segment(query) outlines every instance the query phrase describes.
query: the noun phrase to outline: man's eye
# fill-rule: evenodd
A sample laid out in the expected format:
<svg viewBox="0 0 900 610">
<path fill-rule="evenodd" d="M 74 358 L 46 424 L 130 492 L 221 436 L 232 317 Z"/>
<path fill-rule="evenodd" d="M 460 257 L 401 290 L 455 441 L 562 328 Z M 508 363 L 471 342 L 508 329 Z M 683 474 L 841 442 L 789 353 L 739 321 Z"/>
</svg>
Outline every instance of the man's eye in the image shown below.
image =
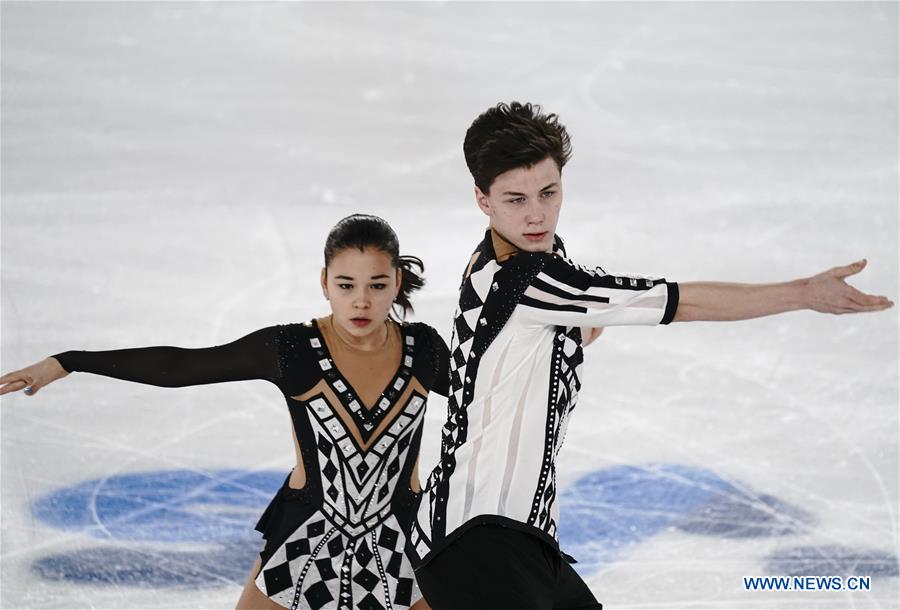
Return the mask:
<svg viewBox="0 0 900 610">
<path fill-rule="evenodd" d="M 375 283 L 377 284 L 372 284 L 371 287 L 376 290 L 381 290 L 385 289 L 387 285 L 384 283 Z"/>
<path fill-rule="evenodd" d="M 545 191 L 541 193 L 541 196 L 546 199 L 552 197 L 555 193 L 556 192 L 551 190 L 549 191 Z"/>
<path fill-rule="evenodd" d="M 525 201 L 524 197 L 521 197 L 509 200 L 509 203 L 516 204 L 520 204 L 524 202 Z"/>
</svg>

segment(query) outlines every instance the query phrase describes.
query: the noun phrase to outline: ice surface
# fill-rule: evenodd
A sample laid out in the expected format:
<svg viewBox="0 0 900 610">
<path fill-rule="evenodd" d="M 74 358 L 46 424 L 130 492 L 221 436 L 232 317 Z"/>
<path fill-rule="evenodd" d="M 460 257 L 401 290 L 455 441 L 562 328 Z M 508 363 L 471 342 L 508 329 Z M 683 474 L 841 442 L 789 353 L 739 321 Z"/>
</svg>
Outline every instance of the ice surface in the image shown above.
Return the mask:
<svg viewBox="0 0 900 610">
<path fill-rule="evenodd" d="M 559 229 L 573 258 L 585 263 L 679 280 L 777 281 L 800 277 L 867 256 L 871 265 L 852 282 L 862 289 L 898 298 L 898 5 L 894 3 L 303 3 L 2 3 L 2 370 L 8 371 L 58 351 L 163 344 L 201 346 L 225 342 L 265 325 L 304 320 L 328 311 L 317 287 L 323 237 L 338 218 L 360 209 L 385 216 L 398 230 L 404 251 L 425 258 L 429 283 L 416 302 L 418 316 L 448 337 L 458 277 L 486 222 L 475 206 L 460 146 L 473 116 L 500 100 L 531 100 L 559 113 L 572 134 L 576 156 L 565 170 L 566 203 Z M 734 324 L 686 324 L 657 329 L 610 329 L 587 352 L 582 393 L 560 462 L 563 543 L 598 597 L 611 608 L 898 608 L 898 320 L 897 311 L 841 318 L 804 312 Z M 2 399 L 2 608 L 232 608 L 259 543 L 251 526 L 293 461 L 289 421 L 278 391 L 263 381 L 169 390 L 75 374 L 29 400 L 19 393 Z M 747 592 L 742 576 L 871 574 L 870 591 Z M 444 403 L 431 400 L 422 463 L 434 462 Z"/>
</svg>

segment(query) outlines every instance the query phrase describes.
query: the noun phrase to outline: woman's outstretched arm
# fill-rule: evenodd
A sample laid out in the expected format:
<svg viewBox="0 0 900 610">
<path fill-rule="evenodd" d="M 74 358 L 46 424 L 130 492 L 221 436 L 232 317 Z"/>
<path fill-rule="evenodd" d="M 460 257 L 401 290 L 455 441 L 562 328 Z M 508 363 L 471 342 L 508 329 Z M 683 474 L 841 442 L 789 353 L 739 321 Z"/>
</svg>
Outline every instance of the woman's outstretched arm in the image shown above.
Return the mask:
<svg viewBox="0 0 900 610">
<path fill-rule="evenodd" d="M 163 346 L 101 351 L 71 351 L 60 353 L 29 366 L 0 377 L 0 395 L 24 389 L 26 394 L 33 395 L 45 386 L 74 372 L 86 372 L 129 381 L 165 387 L 179 387 L 241 380 L 262 379 L 277 382 L 280 377 L 277 354 L 277 326 L 259 330 L 228 344 L 205 348 L 193 349 Z"/>
</svg>

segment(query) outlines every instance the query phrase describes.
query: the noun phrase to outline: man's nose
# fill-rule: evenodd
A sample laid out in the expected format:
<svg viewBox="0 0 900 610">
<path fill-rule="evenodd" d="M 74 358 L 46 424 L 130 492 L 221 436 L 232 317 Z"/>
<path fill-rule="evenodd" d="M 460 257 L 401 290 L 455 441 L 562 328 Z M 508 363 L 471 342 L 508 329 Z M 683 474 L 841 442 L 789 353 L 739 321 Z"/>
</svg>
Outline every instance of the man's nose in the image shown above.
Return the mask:
<svg viewBox="0 0 900 610">
<path fill-rule="evenodd" d="M 531 224 L 541 224 L 544 220 L 544 213 L 539 203 L 534 198 L 527 203 L 525 219 L 526 223 Z"/>
</svg>

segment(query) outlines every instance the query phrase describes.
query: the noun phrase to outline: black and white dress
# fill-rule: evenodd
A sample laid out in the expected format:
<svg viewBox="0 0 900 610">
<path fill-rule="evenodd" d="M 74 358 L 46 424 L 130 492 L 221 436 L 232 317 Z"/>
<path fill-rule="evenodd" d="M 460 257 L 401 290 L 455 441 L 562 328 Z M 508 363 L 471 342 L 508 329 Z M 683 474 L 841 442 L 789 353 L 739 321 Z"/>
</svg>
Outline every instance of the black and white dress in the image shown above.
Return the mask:
<svg viewBox="0 0 900 610">
<path fill-rule="evenodd" d="M 309 323 L 274 326 L 257 331 L 230 344 L 200 349 L 154 347 L 96 352 L 70 351 L 55 356 L 67 371 L 82 371 L 160 386 L 173 387 L 263 378 L 277 385 L 286 399 L 303 461 L 307 484 L 296 490 L 284 484 L 256 524 L 266 540 L 256 584 L 265 595 L 286 608 L 367 610 L 406 609 L 421 597 L 404 549 L 416 495 L 409 484 L 418 456 L 428 391 L 446 391 L 447 347 L 433 328 L 421 323 L 400 325 L 402 352 L 400 364 L 375 405 L 367 409 L 335 363 L 315 319 Z"/>
</svg>

